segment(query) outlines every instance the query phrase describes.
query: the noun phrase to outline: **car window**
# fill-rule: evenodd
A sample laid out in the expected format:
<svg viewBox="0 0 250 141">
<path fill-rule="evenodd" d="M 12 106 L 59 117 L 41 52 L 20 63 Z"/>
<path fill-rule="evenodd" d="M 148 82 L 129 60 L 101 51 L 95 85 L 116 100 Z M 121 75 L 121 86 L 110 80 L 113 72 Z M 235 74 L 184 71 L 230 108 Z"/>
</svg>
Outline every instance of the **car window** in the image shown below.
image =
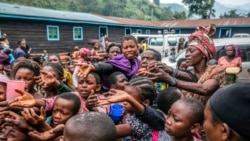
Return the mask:
<svg viewBox="0 0 250 141">
<path fill-rule="evenodd" d="M 154 38 L 151 38 L 150 41 L 150 45 L 155 46 L 163 46 L 163 38 L 161 37 L 156 38 L 158 37 Z"/>
<path fill-rule="evenodd" d="M 169 46 L 176 46 L 178 41 L 177 42 L 177 38 L 174 36 L 169 36 L 167 39 Z"/>
</svg>

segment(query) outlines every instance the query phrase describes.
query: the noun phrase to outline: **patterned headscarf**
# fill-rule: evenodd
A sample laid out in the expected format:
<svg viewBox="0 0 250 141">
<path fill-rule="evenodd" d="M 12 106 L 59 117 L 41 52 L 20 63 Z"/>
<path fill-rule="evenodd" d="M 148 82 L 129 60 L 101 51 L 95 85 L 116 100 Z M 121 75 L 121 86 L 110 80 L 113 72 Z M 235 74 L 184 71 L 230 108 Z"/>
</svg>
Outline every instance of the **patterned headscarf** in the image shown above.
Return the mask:
<svg viewBox="0 0 250 141">
<path fill-rule="evenodd" d="M 226 50 L 228 47 L 232 47 L 234 50 L 234 57 L 241 57 L 242 55 L 239 47 L 233 44 L 228 44 L 230 45 L 226 45 L 225 48 Z"/>
<path fill-rule="evenodd" d="M 216 30 L 216 26 L 215 24 L 211 24 L 210 27 L 205 28 L 203 27 L 197 27 L 197 31 L 193 33 L 190 35 L 188 44 L 189 46 L 193 46 L 197 48 L 206 56 L 207 60 L 210 60 L 215 55 L 216 51 L 216 49 L 213 40 L 209 37 L 215 34 Z"/>
<path fill-rule="evenodd" d="M 79 52 L 79 54 L 82 58 L 90 55 L 91 53 L 91 51 L 89 49 L 85 48 L 81 48 Z"/>
</svg>

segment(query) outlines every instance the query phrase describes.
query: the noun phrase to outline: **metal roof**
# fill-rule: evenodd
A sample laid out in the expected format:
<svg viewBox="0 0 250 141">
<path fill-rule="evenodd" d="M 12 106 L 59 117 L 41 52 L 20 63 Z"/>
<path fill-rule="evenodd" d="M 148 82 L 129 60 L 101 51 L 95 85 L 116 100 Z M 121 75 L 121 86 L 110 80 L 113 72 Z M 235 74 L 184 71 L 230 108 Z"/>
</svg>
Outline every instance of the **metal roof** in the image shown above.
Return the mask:
<svg viewBox="0 0 250 141">
<path fill-rule="evenodd" d="M 66 11 L 54 10 L 40 8 L 25 6 L 13 4 L 1 3 L 0 1 L 0 17 L 6 17 L 11 16 L 14 18 L 24 18 L 31 19 L 31 18 L 43 20 L 61 20 L 65 20 L 77 22 L 78 21 L 85 22 L 89 22 L 108 23 L 117 24 L 117 22 L 92 14 L 76 12 L 70 12 Z"/>
</svg>

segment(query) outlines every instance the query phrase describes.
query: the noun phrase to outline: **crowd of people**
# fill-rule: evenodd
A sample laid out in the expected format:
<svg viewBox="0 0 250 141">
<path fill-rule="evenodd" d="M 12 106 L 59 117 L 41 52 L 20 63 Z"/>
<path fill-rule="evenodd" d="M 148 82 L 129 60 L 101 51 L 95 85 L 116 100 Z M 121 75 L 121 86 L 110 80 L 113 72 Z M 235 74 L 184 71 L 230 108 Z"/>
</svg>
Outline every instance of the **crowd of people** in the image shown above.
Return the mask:
<svg viewBox="0 0 250 141">
<path fill-rule="evenodd" d="M 13 51 L 14 61 L 6 52 L 9 48 L 5 38 L 1 38 L 0 55 L 1 74 L 0 79 L 0 140 L 7 141 L 116 141 L 223 141 L 250 141 L 250 113 L 248 107 L 250 103 L 250 83 L 241 83 L 236 81 L 236 74 L 228 74 L 226 68 L 232 66 L 241 69 L 238 48 L 233 45 L 225 46 L 227 55 L 217 61 L 213 61 L 216 50 L 211 36 L 216 32 L 216 26 L 212 25 L 206 28 L 200 26 L 189 38 L 185 58 L 179 60 L 175 69 L 161 62 L 161 53 L 151 48 L 145 49 L 140 55 L 140 60 L 138 57 L 140 50 L 136 40 L 131 34 L 122 37 L 120 43 L 108 43 L 104 50 L 99 47 L 103 44 L 98 40 L 90 40 L 91 48 L 83 48 L 75 47 L 67 64 L 63 64 L 59 55 L 44 52 L 42 58 L 38 59 L 29 56 L 32 48 L 27 48 L 25 39 L 18 41 L 18 48 Z M 18 87 L 8 87 L 9 82 L 20 81 L 25 83 L 23 90 Z M 18 95 L 10 100 L 10 89 L 14 90 Z M 230 76 L 232 81 L 227 81 Z M 189 71 L 188 67 L 194 68 Z"/>
</svg>

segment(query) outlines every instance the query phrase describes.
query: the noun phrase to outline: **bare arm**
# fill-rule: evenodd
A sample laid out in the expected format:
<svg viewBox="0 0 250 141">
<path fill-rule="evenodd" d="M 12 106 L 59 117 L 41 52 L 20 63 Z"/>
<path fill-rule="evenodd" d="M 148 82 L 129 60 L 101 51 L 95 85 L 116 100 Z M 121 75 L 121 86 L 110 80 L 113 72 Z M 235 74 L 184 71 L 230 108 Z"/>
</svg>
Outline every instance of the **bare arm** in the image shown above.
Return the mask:
<svg viewBox="0 0 250 141">
<path fill-rule="evenodd" d="M 130 136 L 132 132 L 132 129 L 130 125 L 128 124 L 119 124 L 121 125 L 116 125 L 117 138 L 122 138 L 123 137 Z"/>
</svg>

